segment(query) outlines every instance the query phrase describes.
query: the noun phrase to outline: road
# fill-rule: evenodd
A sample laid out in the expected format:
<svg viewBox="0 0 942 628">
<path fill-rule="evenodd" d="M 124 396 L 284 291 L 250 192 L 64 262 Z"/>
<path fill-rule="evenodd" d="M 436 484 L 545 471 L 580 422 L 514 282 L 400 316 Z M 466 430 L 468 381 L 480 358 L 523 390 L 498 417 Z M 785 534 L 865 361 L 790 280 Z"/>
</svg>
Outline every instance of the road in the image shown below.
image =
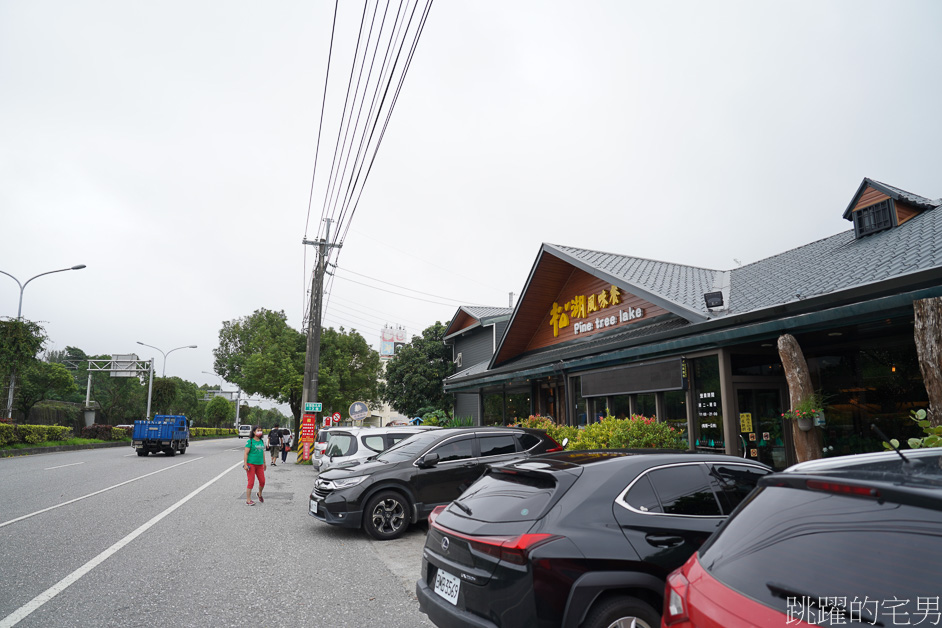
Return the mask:
<svg viewBox="0 0 942 628">
<path fill-rule="evenodd" d="M 337 529 L 309 517 L 306 503 L 316 474 L 307 466 L 287 464 L 267 469 L 266 503 L 250 507 L 244 504 L 245 474 L 241 467 L 243 439 L 195 441 L 184 455 L 137 457 L 129 447 L 55 453 L 0 459 L 0 628 L 11 626 L 52 628 L 81 625 L 118 625 L 231 626 L 264 625 L 358 626 L 372 624 L 407 627 L 432 625 L 419 611 L 414 592 L 427 527 L 415 525 L 403 538 L 385 543 L 370 539 L 361 531 Z"/>
</svg>

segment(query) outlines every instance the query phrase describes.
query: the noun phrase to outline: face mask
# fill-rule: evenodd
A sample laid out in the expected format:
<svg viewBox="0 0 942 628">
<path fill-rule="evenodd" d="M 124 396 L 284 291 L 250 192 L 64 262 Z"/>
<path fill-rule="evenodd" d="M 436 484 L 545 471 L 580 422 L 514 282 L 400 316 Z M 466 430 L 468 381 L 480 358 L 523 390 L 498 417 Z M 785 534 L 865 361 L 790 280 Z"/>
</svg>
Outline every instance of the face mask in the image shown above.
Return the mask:
<svg viewBox="0 0 942 628">
<path fill-rule="evenodd" d="M 255 436 L 259 438 L 261 438 L 263 433 L 261 431 L 257 431 L 256 433 L 255 431 Z"/>
</svg>

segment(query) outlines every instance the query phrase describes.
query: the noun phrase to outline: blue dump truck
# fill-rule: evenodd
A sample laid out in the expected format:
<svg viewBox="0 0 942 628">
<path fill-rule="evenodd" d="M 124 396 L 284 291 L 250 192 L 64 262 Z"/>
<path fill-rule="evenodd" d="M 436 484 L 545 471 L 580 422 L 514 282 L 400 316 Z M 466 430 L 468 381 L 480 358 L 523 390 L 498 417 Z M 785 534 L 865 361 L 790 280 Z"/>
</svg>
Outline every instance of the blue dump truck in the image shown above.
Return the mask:
<svg viewBox="0 0 942 628">
<path fill-rule="evenodd" d="M 132 436 L 132 445 L 136 450 L 138 456 L 145 456 L 151 453 L 165 452 L 170 457 L 177 453 L 184 454 L 189 443 L 189 423 L 186 417 L 181 415 L 156 415 L 153 420 L 145 420 L 135 421 Z"/>
</svg>

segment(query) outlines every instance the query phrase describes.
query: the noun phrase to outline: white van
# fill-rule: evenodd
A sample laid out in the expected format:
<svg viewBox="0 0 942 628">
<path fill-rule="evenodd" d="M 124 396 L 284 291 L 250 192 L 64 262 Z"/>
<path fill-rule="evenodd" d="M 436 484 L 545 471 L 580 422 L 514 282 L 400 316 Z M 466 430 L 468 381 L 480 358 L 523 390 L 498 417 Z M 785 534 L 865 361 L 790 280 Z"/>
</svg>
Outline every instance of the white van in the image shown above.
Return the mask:
<svg viewBox="0 0 942 628">
<path fill-rule="evenodd" d="M 347 467 L 355 465 L 378 454 L 401 441 L 421 432 L 441 428 L 429 426 L 394 426 L 377 428 L 366 427 L 362 428 L 352 427 L 332 428 L 326 446 L 325 451 L 319 462 L 318 469 L 322 472 L 330 468 Z"/>
<path fill-rule="evenodd" d="M 244 438 L 250 438 L 252 434 L 251 435 L 252 426 L 247 424 L 243 424 L 238 426 L 238 435 L 239 439 Z"/>
</svg>

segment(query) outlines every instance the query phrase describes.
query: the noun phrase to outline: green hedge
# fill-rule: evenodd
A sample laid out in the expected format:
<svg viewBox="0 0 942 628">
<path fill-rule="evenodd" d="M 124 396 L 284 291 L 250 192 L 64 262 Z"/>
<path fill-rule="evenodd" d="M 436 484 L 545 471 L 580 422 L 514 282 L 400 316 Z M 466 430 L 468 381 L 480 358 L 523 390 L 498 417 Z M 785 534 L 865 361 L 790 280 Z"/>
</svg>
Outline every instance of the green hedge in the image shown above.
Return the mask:
<svg viewBox="0 0 942 628">
<path fill-rule="evenodd" d="M 544 429 L 558 442 L 562 443 L 564 438 L 569 438 L 566 450 L 579 450 L 609 448 L 646 448 L 687 449 L 682 437 L 683 432 L 655 419 L 636 415 L 623 419 L 618 419 L 608 414 L 599 421 L 581 429 L 570 426 L 560 426 L 548 418 L 537 416 L 532 416 L 514 424 L 521 427 Z"/>
<path fill-rule="evenodd" d="M 192 427 L 190 430 L 192 437 L 228 436 L 233 436 L 237 435 L 237 431 L 232 428 L 219 428 L 197 427 Z"/>
<path fill-rule="evenodd" d="M 30 425 L 15 425 L 3 423 L 0 426 L 0 447 L 17 444 L 38 444 L 43 442 L 67 440 L 72 437 L 72 428 L 64 426 Z"/>
</svg>

